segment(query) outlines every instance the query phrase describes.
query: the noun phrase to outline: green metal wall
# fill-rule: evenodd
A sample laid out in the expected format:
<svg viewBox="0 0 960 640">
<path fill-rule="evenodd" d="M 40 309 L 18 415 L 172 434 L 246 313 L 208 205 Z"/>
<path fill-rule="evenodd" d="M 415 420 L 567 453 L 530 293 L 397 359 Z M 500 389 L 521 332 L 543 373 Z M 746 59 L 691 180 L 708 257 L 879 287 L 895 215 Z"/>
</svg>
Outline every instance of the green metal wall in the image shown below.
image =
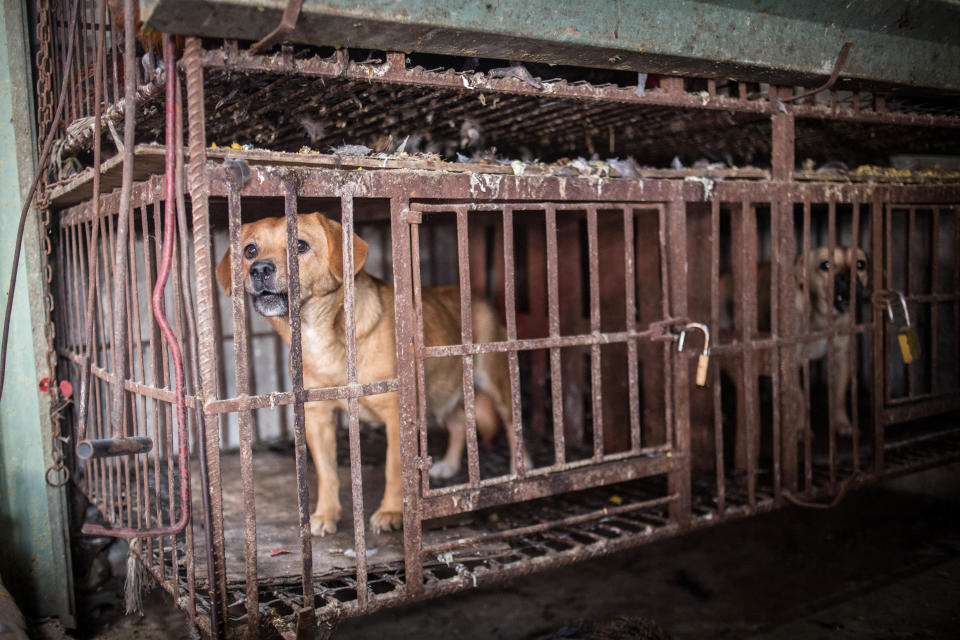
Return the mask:
<svg viewBox="0 0 960 640">
<path fill-rule="evenodd" d="M 67 525 L 66 489 L 50 489 L 43 478 L 50 459 L 49 420 L 40 418 L 49 412 L 47 397 L 38 390 L 38 379 L 48 375 L 45 357 L 37 216 L 32 213 L 27 225 L 16 290 L 10 334 L 5 386 L 0 404 L 0 571 L 4 582 L 27 616 L 58 616 L 68 627 L 73 625 L 72 583 Z M 20 209 L 34 169 L 36 142 L 25 1 L 3 0 L 0 34 L 0 284 L 6 295 Z"/>
</svg>

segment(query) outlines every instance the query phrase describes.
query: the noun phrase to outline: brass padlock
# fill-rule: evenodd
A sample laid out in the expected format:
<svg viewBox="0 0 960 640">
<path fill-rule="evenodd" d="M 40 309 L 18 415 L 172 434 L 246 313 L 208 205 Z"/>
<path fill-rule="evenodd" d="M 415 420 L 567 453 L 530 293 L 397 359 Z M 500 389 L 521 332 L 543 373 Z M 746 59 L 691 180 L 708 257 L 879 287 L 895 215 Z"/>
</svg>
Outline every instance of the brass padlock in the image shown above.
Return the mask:
<svg viewBox="0 0 960 640">
<path fill-rule="evenodd" d="M 681 332 L 678 343 L 678 351 L 682 353 L 687 330 L 693 328 L 700 329 L 704 334 L 704 345 L 702 350 L 698 357 L 695 378 L 695 384 L 700 387 L 705 387 L 707 384 L 707 378 L 709 367 L 709 340 L 710 342 L 709 328 L 705 325 L 701 323 L 688 323 Z"/>
<path fill-rule="evenodd" d="M 908 365 L 919 358 L 922 352 L 919 337 L 914 327 L 912 326 L 906 301 L 902 293 L 895 291 L 903 311 L 905 324 L 898 331 L 897 336 L 903 362 Z M 894 314 L 891 302 L 888 302 L 888 314 L 892 324 L 894 321 Z"/>
</svg>

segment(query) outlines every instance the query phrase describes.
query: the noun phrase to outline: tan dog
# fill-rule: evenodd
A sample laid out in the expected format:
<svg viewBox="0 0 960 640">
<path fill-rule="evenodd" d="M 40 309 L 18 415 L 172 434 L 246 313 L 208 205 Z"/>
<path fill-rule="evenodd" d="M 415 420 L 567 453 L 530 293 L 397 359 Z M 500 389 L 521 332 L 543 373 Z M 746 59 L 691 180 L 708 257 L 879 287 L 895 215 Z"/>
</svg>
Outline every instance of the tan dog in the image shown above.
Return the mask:
<svg viewBox="0 0 960 640">
<path fill-rule="evenodd" d="M 810 250 L 807 259 L 808 304 L 804 304 L 804 295 L 802 284 L 804 262 L 802 254 L 795 262 L 794 275 L 797 288 L 795 298 L 795 309 L 802 316 L 806 310 L 807 327 L 811 331 L 820 331 L 829 327 L 848 325 L 854 321 L 850 310 L 864 297 L 869 286 L 868 257 L 862 249 L 847 247 L 834 247 L 832 260 L 829 247 L 820 247 Z M 800 350 L 799 357 L 811 360 L 822 358 L 827 354 L 828 342 L 831 350 L 830 362 L 836 373 L 836 384 L 829 385 L 833 422 L 839 435 L 850 436 L 853 431 L 847 408 L 847 394 L 850 384 L 850 361 L 851 335 L 841 334 L 831 340 L 823 339 L 808 343 Z M 855 277 L 855 300 L 851 301 L 850 292 L 851 280 Z M 831 269 L 833 274 L 833 298 L 830 297 L 830 279 Z"/>
<path fill-rule="evenodd" d="M 300 214 L 298 219 L 299 239 L 298 243 L 304 386 L 312 389 L 347 384 L 343 302 L 342 225 L 319 214 Z M 355 298 L 358 381 L 367 383 L 396 377 L 394 292 L 391 286 L 361 270 L 368 252 L 368 244 L 354 234 Z M 266 218 L 242 226 L 244 288 L 251 298 L 255 309 L 267 318 L 284 341 L 290 345 L 287 291 L 286 225 L 284 218 Z M 306 403 L 306 438 L 318 474 L 317 505 L 311 517 L 311 531 L 315 536 L 336 532 L 341 513 L 336 449 L 334 411 L 348 408 L 345 400 Z M 427 407 L 436 421 L 447 425 L 450 435 L 446 456 L 429 470 L 432 477 L 452 477 L 459 469 L 465 441 L 465 421 L 462 403 L 462 370 L 459 358 L 426 358 L 425 365 Z M 362 418 L 377 418 L 385 424 L 387 439 L 385 493 L 380 506 L 369 521 L 374 533 L 402 527 L 402 494 L 398 402 L 396 392 L 359 398 Z M 481 436 L 489 442 L 500 423 L 512 425 L 507 357 L 505 353 L 477 355 L 475 360 L 476 424 Z M 460 343 L 460 300 L 458 287 L 424 287 L 422 291 L 424 338 L 426 346 Z M 475 342 L 491 342 L 506 339 L 494 309 L 488 303 L 474 299 L 472 310 Z M 229 294 L 231 285 L 230 256 L 229 250 L 216 268 L 217 283 Z M 506 429 L 513 450 L 513 428 Z"/>
<path fill-rule="evenodd" d="M 807 259 L 808 287 L 808 302 L 805 303 L 802 281 L 804 265 L 803 255 L 798 256 L 794 265 L 794 277 L 796 285 L 794 308 L 800 319 L 806 314 L 806 326 L 810 332 L 819 332 L 831 326 L 849 324 L 851 320 L 850 282 L 856 272 L 855 293 L 857 299 L 862 299 L 869 285 L 868 258 L 863 250 L 840 246 L 834 248 L 832 268 L 829 247 L 821 247 L 810 250 Z M 830 386 L 832 418 L 839 434 L 849 436 L 853 432 L 846 405 L 846 399 L 850 381 L 850 335 L 839 335 L 831 341 L 831 364 L 837 374 L 837 384 Z M 758 309 L 766 311 L 760 314 L 759 331 L 764 332 L 770 331 L 769 320 L 771 285 L 771 270 L 769 264 L 759 264 L 757 274 Z M 719 282 L 723 303 L 721 307 L 720 326 L 721 331 L 733 330 L 733 279 L 724 274 Z M 827 353 L 828 339 L 820 339 L 798 347 L 798 357 L 802 360 L 816 360 L 824 357 Z M 833 297 L 831 301 L 829 288 L 831 268 L 833 275 Z M 797 325 L 797 331 L 802 330 L 804 325 Z"/>
</svg>

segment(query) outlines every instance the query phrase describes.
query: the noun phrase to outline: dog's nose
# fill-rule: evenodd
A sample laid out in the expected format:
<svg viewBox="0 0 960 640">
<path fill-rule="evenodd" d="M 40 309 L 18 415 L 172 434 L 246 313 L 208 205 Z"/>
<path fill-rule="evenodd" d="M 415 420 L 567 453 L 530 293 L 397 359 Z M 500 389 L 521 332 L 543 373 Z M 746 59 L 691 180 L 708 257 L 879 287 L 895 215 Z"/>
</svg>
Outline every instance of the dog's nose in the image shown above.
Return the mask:
<svg viewBox="0 0 960 640">
<path fill-rule="evenodd" d="M 276 265 L 272 261 L 260 260 L 251 264 L 249 271 L 250 277 L 254 280 L 265 281 L 276 273 Z"/>
<path fill-rule="evenodd" d="M 845 270 L 837 273 L 834 280 L 834 306 L 838 312 L 846 312 L 849 303 L 850 271 Z"/>
</svg>

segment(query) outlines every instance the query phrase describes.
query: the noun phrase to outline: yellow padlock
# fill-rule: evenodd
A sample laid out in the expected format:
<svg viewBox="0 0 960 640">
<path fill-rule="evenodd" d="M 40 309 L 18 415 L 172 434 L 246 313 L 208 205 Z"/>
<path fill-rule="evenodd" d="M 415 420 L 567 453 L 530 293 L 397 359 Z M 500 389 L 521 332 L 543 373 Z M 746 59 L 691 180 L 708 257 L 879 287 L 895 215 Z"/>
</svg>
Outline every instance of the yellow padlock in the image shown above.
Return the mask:
<svg viewBox="0 0 960 640">
<path fill-rule="evenodd" d="M 704 346 L 698 358 L 695 376 L 695 384 L 700 387 L 705 387 L 707 384 L 707 378 L 709 367 L 709 345 L 710 339 L 709 328 L 705 325 L 701 323 L 692 322 L 687 324 L 681 332 L 678 343 L 678 351 L 682 353 L 687 330 L 692 329 L 700 329 L 704 334 Z"/>
<path fill-rule="evenodd" d="M 904 295 L 898 291 L 894 291 L 898 299 L 902 309 L 905 323 L 898 332 L 897 336 L 903 362 L 908 365 L 920 358 L 922 352 L 919 337 L 911 322 L 908 307 Z M 891 323 L 895 322 L 892 302 L 888 302 L 888 313 Z"/>
<path fill-rule="evenodd" d="M 707 383 L 707 376 L 709 364 L 709 354 L 705 349 L 698 357 L 695 380 L 696 386 L 705 387 Z"/>
<path fill-rule="evenodd" d="M 919 358 L 921 354 L 921 348 L 918 335 L 914 327 L 908 325 L 900 329 L 897 335 L 902 357 L 905 364 L 910 364 L 915 360 Z"/>
</svg>

